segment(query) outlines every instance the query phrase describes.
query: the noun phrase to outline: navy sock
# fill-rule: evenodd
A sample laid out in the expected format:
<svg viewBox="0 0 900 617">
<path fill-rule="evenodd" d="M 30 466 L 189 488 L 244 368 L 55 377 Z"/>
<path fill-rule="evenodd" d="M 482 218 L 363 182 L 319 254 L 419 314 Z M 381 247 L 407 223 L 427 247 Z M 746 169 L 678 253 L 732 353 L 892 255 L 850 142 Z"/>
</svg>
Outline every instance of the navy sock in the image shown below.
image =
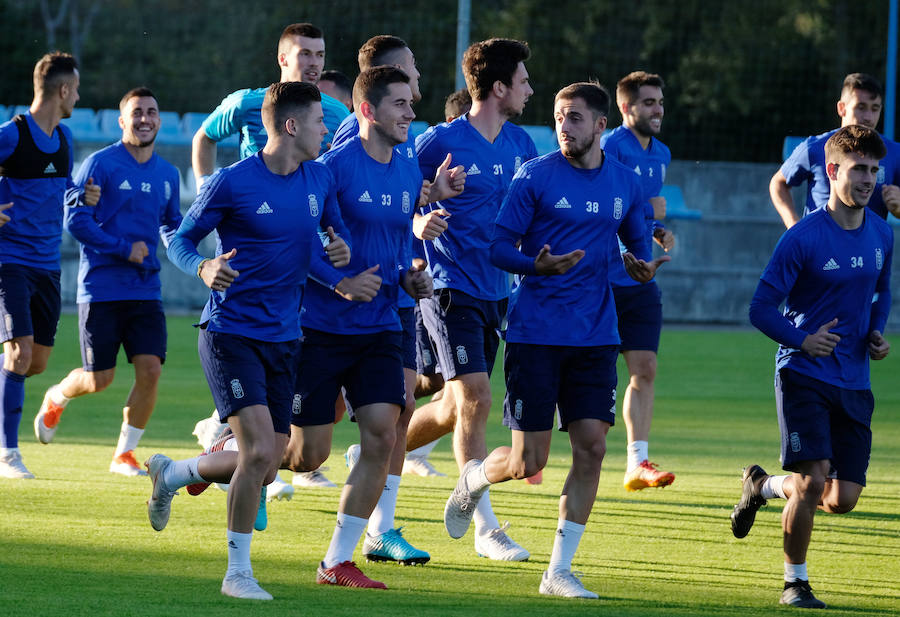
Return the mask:
<svg viewBox="0 0 900 617">
<path fill-rule="evenodd" d="M 18 448 L 18 433 L 25 396 L 25 376 L 14 373 L 5 369 L 0 369 L 0 418 L 2 418 L 2 434 L 0 434 L 0 447 L 11 448 Z M 0 355 L 0 361 L 2 361 L 2 355 Z"/>
</svg>

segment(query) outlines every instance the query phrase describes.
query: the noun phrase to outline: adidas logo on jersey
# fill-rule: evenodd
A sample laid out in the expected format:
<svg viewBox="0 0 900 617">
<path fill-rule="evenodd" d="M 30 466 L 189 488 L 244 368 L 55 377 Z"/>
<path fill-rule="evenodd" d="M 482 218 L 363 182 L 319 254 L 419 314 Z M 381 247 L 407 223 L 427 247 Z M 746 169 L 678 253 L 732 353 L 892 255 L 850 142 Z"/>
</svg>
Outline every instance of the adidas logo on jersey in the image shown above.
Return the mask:
<svg viewBox="0 0 900 617">
<path fill-rule="evenodd" d="M 372 201 L 371 197 L 368 191 L 366 190 L 358 199 L 359 202 L 366 203 L 371 203 Z"/>
<path fill-rule="evenodd" d="M 831 258 L 823 267 L 823 270 L 826 271 L 836 270 L 840 268 L 840 267 L 834 259 L 835 258 Z"/>
<path fill-rule="evenodd" d="M 268 204 L 264 201 L 256 211 L 256 214 L 270 214 L 274 212 Z"/>
<path fill-rule="evenodd" d="M 56 168 L 52 162 L 50 162 L 43 172 L 46 174 L 52 174 L 57 172 Z"/>
<path fill-rule="evenodd" d="M 479 169 L 475 163 L 473 163 L 466 171 L 467 176 L 468 175 L 476 175 L 481 173 Z"/>
<path fill-rule="evenodd" d="M 132 190 L 132 187 L 126 178 L 119 186 L 118 188 L 121 190 Z"/>
<path fill-rule="evenodd" d="M 555 204 L 554 208 L 557 209 L 571 209 L 571 205 L 564 196 Z"/>
</svg>

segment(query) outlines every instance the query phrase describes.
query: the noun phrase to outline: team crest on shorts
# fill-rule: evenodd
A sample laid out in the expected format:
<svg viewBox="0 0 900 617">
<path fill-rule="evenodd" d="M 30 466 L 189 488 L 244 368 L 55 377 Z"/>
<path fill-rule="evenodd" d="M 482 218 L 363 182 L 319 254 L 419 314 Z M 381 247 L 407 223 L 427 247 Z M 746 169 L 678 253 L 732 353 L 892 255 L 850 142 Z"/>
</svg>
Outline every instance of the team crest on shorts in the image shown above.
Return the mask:
<svg viewBox="0 0 900 617">
<path fill-rule="evenodd" d="M 464 365 L 468 363 L 468 359 L 467 352 L 464 346 L 460 345 L 461 346 L 457 346 L 456 351 L 457 360 L 459 364 Z"/>
<path fill-rule="evenodd" d="M 292 415 L 299 415 L 301 412 L 301 404 L 302 400 L 299 393 L 294 395 L 292 402 Z"/>
<path fill-rule="evenodd" d="M 616 220 L 621 219 L 623 214 L 623 201 L 621 197 L 616 197 L 614 200 L 614 208 L 613 215 Z"/>
<path fill-rule="evenodd" d="M 791 450 L 796 453 L 801 451 L 801 444 L 799 434 L 796 432 L 792 432 L 789 437 L 790 441 Z"/>
<path fill-rule="evenodd" d="M 244 397 L 244 392 L 241 384 L 238 379 L 231 379 L 230 384 L 234 398 L 239 399 Z"/>
<path fill-rule="evenodd" d="M 405 191 L 402 194 L 402 213 L 407 214 L 410 212 L 411 208 L 410 196 L 409 192 Z"/>
<path fill-rule="evenodd" d="M 883 254 L 881 248 L 875 248 L 875 256 L 876 266 L 878 270 L 881 270 L 883 266 Z"/>
<path fill-rule="evenodd" d="M 523 401 L 520 399 L 516 399 L 514 407 L 514 416 L 516 420 L 521 420 L 522 416 L 523 406 Z"/>
<path fill-rule="evenodd" d="M 612 396 L 611 394 L 612 402 L 610 412 L 613 416 L 615 416 L 616 410 L 616 391 L 615 387 L 612 391 Z"/>
<path fill-rule="evenodd" d="M 13 316 L 10 314 L 6 314 L 5 317 L 5 325 L 8 332 L 10 334 L 12 333 L 13 329 L 14 322 L 13 321 Z"/>
<path fill-rule="evenodd" d="M 316 196 L 313 194 L 309 194 L 308 197 L 309 210 L 312 217 L 317 217 L 319 214 L 319 207 Z"/>
<path fill-rule="evenodd" d="M 423 364 L 428 365 L 432 364 L 432 359 L 430 351 L 428 350 L 423 349 L 421 353 L 422 353 L 422 356 Z"/>
<path fill-rule="evenodd" d="M 93 365 L 95 360 L 94 351 L 92 347 L 87 347 L 85 350 L 85 359 L 87 364 Z"/>
</svg>

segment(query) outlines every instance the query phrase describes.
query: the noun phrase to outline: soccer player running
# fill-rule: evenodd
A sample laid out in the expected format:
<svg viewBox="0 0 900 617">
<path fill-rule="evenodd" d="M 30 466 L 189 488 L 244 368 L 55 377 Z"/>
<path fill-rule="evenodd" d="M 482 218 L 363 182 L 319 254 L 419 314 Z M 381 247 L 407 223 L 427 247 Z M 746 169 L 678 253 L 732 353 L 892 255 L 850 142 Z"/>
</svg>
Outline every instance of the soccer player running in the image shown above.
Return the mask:
<svg viewBox="0 0 900 617">
<path fill-rule="evenodd" d="M 266 142 L 267 136 L 260 110 L 267 88 L 239 90 L 227 96 L 206 119 L 193 138 L 192 151 L 192 164 L 198 188 L 215 168 L 216 144 L 233 134 L 240 134 L 240 158 L 245 158 L 260 150 Z M 276 58 L 281 74 L 280 81 L 291 81 L 317 84 L 325 64 L 325 42 L 322 30 L 310 23 L 296 23 L 286 26 L 279 38 Z M 349 115 L 349 110 L 336 99 L 323 94 L 321 100 L 327 132 L 320 147 L 320 153 L 327 149 L 335 132 L 343 119 Z M 336 486 L 320 470 L 294 474 L 293 484 L 309 488 L 324 488 Z M 291 499 L 294 489 L 276 475 L 267 497 Z"/>
<path fill-rule="evenodd" d="M 166 323 L 162 305 L 157 246 L 160 237 L 166 247 L 183 219 L 180 213 L 179 178 L 177 169 L 154 153 L 154 141 L 161 125 L 157 99 L 149 89 L 142 87 L 129 90 L 119 103 L 122 140 L 87 157 L 74 180 L 77 186 L 84 186 L 90 180 L 108 188 L 95 207 L 73 204 L 66 211 L 66 229 L 81 243 L 77 298 L 83 366 L 72 370 L 61 382 L 48 389 L 34 423 L 36 438 L 42 443 L 51 443 L 63 411 L 71 399 L 106 389 L 113 381 L 118 350 L 123 344 L 129 361 L 134 365 L 135 379 L 124 408 L 119 439 L 108 470 L 126 476 L 146 475 L 133 454 L 153 411 L 157 396 L 157 386 L 166 353 Z"/>
<path fill-rule="evenodd" d="M 769 190 L 773 205 L 788 229 L 799 221 L 790 188 L 807 181 L 807 197 L 803 215 L 826 205 L 830 197 L 829 182 L 826 166 L 824 145 L 837 129 L 819 135 L 810 137 L 798 145 L 771 180 Z M 883 95 L 881 84 L 872 76 L 862 73 L 852 73 L 845 77 L 837 105 L 837 112 L 841 120 L 841 127 L 860 125 L 875 130 L 881 116 Z M 882 218 L 886 218 L 888 211 L 896 216 L 900 214 L 900 144 L 882 137 L 888 152 L 880 162 L 875 188 L 867 206 Z"/>
<path fill-rule="evenodd" d="M 311 260 L 328 260 L 340 266 L 350 260 L 347 245 L 332 231 L 345 232 L 334 197 L 333 173 L 314 160 L 325 131 L 319 91 L 310 83 L 283 82 L 271 85 L 262 104 L 262 115 L 269 139 L 262 151 L 218 172 L 205 184 L 168 248 L 168 256 L 183 272 L 198 276 L 211 290 L 197 344 L 203 368 L 221 419 L 227 422 L 239 444 L 239 452 L 222 451 L 177 462 L 157 453 L 146 462 L 153 486 L 147 512 L 152 526 L 158 531 L 167 526 L 174 491 L 190 483 L 215 481 L 229 483 L 227 503 L 228 566 L 220 591 L 232 597 L 266 600 L 272 598 L 253 577 L 249 548 L 263 483 L 271 481 L 281 461 L 288 438 L 300 332 L 298 313 Z M 219 237 L 215 259 L 206 259 L 196 252 L 197 244 L 214 229 Z M 317 231 L 321 222 L 334 239 L 323 252 Z"/>
<path fill-rule="evenodd" d="M 406 401 L 398 422 L 396 440 L 385 491 L 372 517 L 385 531 L 393 528 L 393 511 L 401 474 L 412 468 L 422 475 L 443 475 L 432 467 L 425 456 L 411 459 L 405 456 L 407 428 L 415 409 L 416 399 L 435 393 L 428 382 L 421 389 L 418 377 L 418 368 L 425 365 L 422 359 L 423 342 L 420 335 L 425 337 L 424 344 L 430 344 L 426 333 L 416 320 L 419 313 L 416 301 L 407 294 L 400 294 L 398 301 L 398 312 L 403 329 L 402 348 Z M 407 74 L 414 104 L 420 100 L 419 76 L 413 52 L 404 40 L 391 35 L 377 35 L 366 41 L 359 49 L 358 60 L 360 72 L 381 65 L 395 66 Z M 451 168 L 449 157 L 438 168 L 433 182 L 424 179 L 419 205 L 458 195 L 464 187 L 465 173 L 461 165 Z M 414 234 L 407 237 L 415 263 L 424 264 L 424 248 L 420 240 L 435 240 L 447 227 L 447 211 L 437 207 L 423 214 L 417 208 L 413 226 Z M 359 134 L 358 113 L 346 118 L 336 134 L 335 147 Z M 407 562 L 408 544 L 399 542 L 386 544 L 376 557 Z M 395 147 L 395 154 L 408 158 L 418 164 L 414 138 L 408 134 L 407 141 Z M 359 444 L 352 444 L 344 455 L 349 467 L 354 465 L 359 455 Z M 381 516 L 382 505 L 389 505 L 389 512 Z"/>
<path fill-rule="evenodd" d="M 482 459 L 487 455 L 486 424 L 491 405 L 490 377 L 499 343 L 499 332 L 509 293 L 508 274 L 489 262 L 489 248 L 495 217 L 514 173 L 523 163 L 537 155 L 534 143 L 524 130 L 508 121 L 521 113 L 532 92 L 524 62 L 531 56 L 526 43 L 508 39 L 492 39 L 472 44 L 464 53 L 462 69 L 473 100 L 471 111 L 450 123 L 433 127 L 417 139 L 419 161 L 424 177 L 431 177 L 449 152 L 454 162 L 462 164 L 467 173 L 465 191 L 457 197 L 439 202 L 453 215 L 452 223 L 439 239 L 424 244 L 436 291 L 434 297 L 419 301 L 424 323 L 437 349 L 438 358 L 446 384 L 441 404 L 421 407 L 412 418 L 407 438 L 410 450 L 430 442 L 452 431 L 454 454 L 460 471 L 470 459 Z M 521 561 L 531 554 L 508 536 L 495 515 L 486 491 L 476 506 L 475 552 L 490 559 Z"/>
<path fill-rule="evenodd" d="M 891 305 L 890 282 L 894 235 L 888 224 L 865 207 L 876 192 L 879 163 L 887 151 L 877 132 L 868 127 L 853 125 L 839 129 L 825 143 L 825 167 L 831 188 L 827 205 L 806 216 L 782 236 L 763 274 L 750 306 L 750 322 L 780 345 L 776 355 L 775 397 L 781 436 L 781 464 L 790 476 L 770 476 L 757 464 L 744 469 L 742 495 L 731 516 L 733 534 L 740 539 L 748 534 L 758 509 L 773 497 L 788 499 L 782 514 L 785 583 L 780 603 L 806 608 L 825 608 L 810 589 L 806 560 L 816 510 L 840 514 L 853 510 L 864 487 L 871 448 L 871 420 L 875 403 L 870 388 L 869 359 L 882 360 L 891 347 L 882 335 Z M 785 302 L 783 314 L 777 308 Z"/>
<path fill-rule="evenodd" d="M 643 283 L 633 280 L 626 272 L 620 259 L 611 259 L 610 278 L 615 299 L 622 353 L 629 373 L 629 382 L 623 398 L 623 413 L 627 435 L 627 465 L 623 483 L 626 490 L 635 491 L 650 487 L 665 487 L 674 482 L 675 474 L 661 470 L 649 461 L 648 446 L 654 403 L 654 385 L 662 320 L 661 292 L 655 281 Z M 621 79 L 616 86 L 616 99 L 624 124 L 601 137 L 601 146 L 606 153 L 637 172 L 643 190 L 644 200 L 643 208 L 648 238 L 654 238 L 667 252 L 674 245 L 674 234 L 659 220 L 665 217 L 665 199 L 660 193 L 671 158 L 668 147 L 656 138 L 660 131 L 664 112 L 663 99 L 664 82 L 659 75 L 636 71 Z M 620 247 L 615 241 L 612 249 L 615 253 Z"/>
<path fill-rule="evenodd" d="M 559 519 L 549 566 L 538 589 L 543 594 L 571 597 L 596 598 L 571 571 L 571 565 L 596 496 L 606 436 L 615 419 L 616 362 L 619 342 L 614 301 L 608 278 L 612 260 L 624 260 L 628 273 L 641 283 L 650 280 L 667 255 L 649 263 L 650 247 L 645 223 L 643 190 L 634 171 L 603 153 L 599 139 L 606 127 L 610 98 L 602 85 L 582 82 L 565 87 L 555 96 L 554 117 L 560 150 L 524 164 L 514 178 L 496 220 L 491 248 L 492 263 L 519 275 L 510 298 L 504 364 L 507 392 L 504 403 L 504 422 L 512 431 L 511 447 L 498 447 L 485 460 L 469 459 L 445 508 L 444 521 L 450 537 L 463 537 L 469 525 L 475 504 L 491 484 L 531 476 L 546 466 L 557 407 L 562 431 L 568 431 L 573 462 L 560 498 Z M 630 252 L 622 257 L 609 249 L 618 234 Z"/>
<path fill-rule="evenodd" d="M 324 154 L 320 160 L 335 175 L 340 211 L 353 239 L 353 256 L 349 265 L 341 269 L 315 267 L 303 306 L 304 352 L 298 372 L 292 433 L 284 461 L 294 470 L 319 466 L 330 454 L 334 422 L 334 403 L 343 385 L 360 431 L 360 452 L 343 489 L 331 543 L 317 571 L 316 582 L 351 587 L 386 588 L 383 583 L 367 578 L 352 562 L 353 552 L 368 523 L 364 552 L 369 558 L 424 564 L 430 556 L 413 548 L 392 525 L 399 476 L 388 477 L 406 394 L 401 350 L 402 326 L 397 313 L 399 293 L 419 298 L 432 294 L 431 278 L 426 272 L 412 268 L 409 246 L 414 209 L 422 186 L 422 176 L 414 160 L 397 154 L 395 147 L 406 142 L 409 126 L 414 117 L 409 75 L 394 66 L 379 66 L 362 71 L 354 85 L 354 106 L 360 119 L 359 134 Z"/>
<path fill-rule="evenodd" d="M 29 110 L 0 125 L 0 211 L 4 223 L 0 230 L 0 338 L 3 342 L 0 375 L 0 477 L 26 479 L 35 478 L 24 464 L 18 446 L 18 431 L 24 403 L 26 377 L 42 373 L 45 369 L 53 346 L 60 312 L 60 250 L 64 203 L 95 206 L 100 196 L 100 186 L 89 179 L 83 188 L 76 187 L 71 178 L 73 162 L 73 140 L 71 131 L 59 122 L 70 116 L 79 96 L 80 79 L 75 59 L 68 53 L 55 52 L 44 55 L 35 65 L 33 75 L 34 98 Z"/>
</svg>

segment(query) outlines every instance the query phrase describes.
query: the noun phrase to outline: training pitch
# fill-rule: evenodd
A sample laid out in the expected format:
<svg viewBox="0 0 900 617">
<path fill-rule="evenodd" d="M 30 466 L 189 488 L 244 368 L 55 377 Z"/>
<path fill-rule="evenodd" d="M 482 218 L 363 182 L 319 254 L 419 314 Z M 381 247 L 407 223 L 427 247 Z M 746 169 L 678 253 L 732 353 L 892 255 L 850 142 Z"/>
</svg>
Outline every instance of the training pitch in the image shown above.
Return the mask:
<svg viewBox="0 0 900 617">
<path fill-rule="evenodd" d="M 167 529 L 153 532 L 145 514 L 150 480 L 116 476 L 107 472 L 133 372 L 121 354 L 115 382 L 106 392 L 73 401 L 64 414 L 54 442 L 46 447 L 35 442 L 31 426 L 45 389 L 80 364 L 74 315 L 65 315 L 47 373 L 29 379 L 19 441 L 25 462 L 38 479 L 26 481 L 0 479 L 0 598 L 3 615 L 130 616 L 297 615 L 324 616 L 515 615 L 772 615 L 778 608 L 782 570 L 780 502 L 769 502 L 747 539 L 735 540 L 729 528 L 729 514 L 740 493 L 740 469 L 751 462 L 777 472 L 779 441 L 772 392 L 774 344 L 755 330 L 663 329 L 649 457 L 678 476 L 672 487 L 627 494 L 621 486 L 625 462 L 624 423 L 620 420 L 610 432 L 597 501 L 574 564 L 599 601 L 540 597 L 537 589 L 551 552 L 559 494 L 569 463 L 567 436 L 557 432 L 542 485 L 510 482 L 490 490 L 497 518 L 511 522 L 510 535 L 533 553 L 530 562 L 499 564 L 476 556 L 472 533 L 452 541 L 443 529 L 442 508 L 456 481 L 449 437 L 443 438 L 431 459 L 448 478 L 403 477 L 396 515 L 407 539 L 433 556 L 424 568 L 360 563 L 366 574 L 387 584 L 388 592 L 316 586 L 314 572 L 330 541 L 340 489 L 298 489 L 292 501 L 269 503 L 269 530 L 254 534 L 252 553 L 255 575 L 276 600 L 260 603 L 225 598 L 218 593 L 225 567 L 225 494 L 213 487 L 197 498 L 180 491 Z M 873 365 L 874 437 L 868 484 L 855 511 L 845 516 L 817 514 L 808 562 L 815 595 L 829 604 L 828 615 L 886 615 L 900 612 L 900 390 L 895 384 L 900 365 L 900 337 L 887 335 L 896 347 L 892 356 Z M 199 453 L 192 427 L 214 408 L 196 354 L 196 333 L 188 317 L 169 318 L 169 357 L 164 367 L 157 408 L 136 454 L 141 461 L 158 451 L 179 459 Z M 357 428 L 345 419 L 335 429 L 334 449 L 325 474 L 340 485 L 347 476 L 342 454 L 357 438 Z M 499 361 L 488 433 L 488 448 L 509 443 L 509 433 L 502 425 L 502 372 Z M 619 405 L 625 385 L 620 361 Z"/>
</svg>

